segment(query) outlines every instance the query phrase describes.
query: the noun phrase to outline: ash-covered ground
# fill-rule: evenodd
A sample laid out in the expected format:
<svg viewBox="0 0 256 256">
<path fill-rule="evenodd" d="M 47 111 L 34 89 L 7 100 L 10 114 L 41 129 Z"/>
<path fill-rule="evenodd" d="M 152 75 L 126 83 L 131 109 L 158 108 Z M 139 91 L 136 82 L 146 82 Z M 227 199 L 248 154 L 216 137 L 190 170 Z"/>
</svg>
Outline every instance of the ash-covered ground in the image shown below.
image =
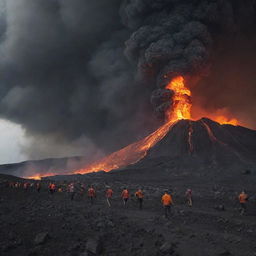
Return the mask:
<svg viewBox="0 0 256 256">
<path fill-rule="evenodd" d="M 94 205 L 91 206 L 86 192 L 81 194 L 77 193 L 72 202 L 68 192 L 57 192 L 51 196 L 47 188 L 49 181 L 42 181 L 42 189 L 39 194 L 33 186 L 26 191 L 21 188 L 11 188 L 6 186 L 6 181 L 16 182 L 16 178 L 1 176 L 0 205 L 0 255 L 59 255 L 64 256 L 75 255 L 106 255 L 110 256 L 131 255 L 145 256 L 149 255 L 212 256 L 222 255 L 251 256 L 256 255 L 256 206 L 255 195 L 256 195 L 254 170 L 242 170 L 227 175 L 221 170 L 206 169 L 196 172 L 191 172 L 174 169 L 168 170 L 161 167 L 149 170 L 130 170 L 118 172 L 83 175 L 78 175 L 76 179 L 87 187 L 92 183 L 95 187 L 97 195 Z M 165 219 L 160 197 L 167 188 L 172 193 L 175 204 L 170 215 L 169 219 Z M 241 217 L 239 213 L 239 204 L 237 198 L 242 189 L 246 189 L 250 197 L 247 206 L 247 213 Z M 134 193 L 140 186 L 145 194 L 143 210 L 139 209 Z M 106 185 L 112 186 L 114 192 L 111 209 L 108 207 L 105 197 Z M 120 196 L 123 187 L 128 187 L 131 197 L 126 208 L 123 205 Z M 193 207 L 186 206 L 184 193 L 189 186 L 193 191 Z M 70 183 L 60 180 L 56 182 L 57 186 Z"/>
</svg>

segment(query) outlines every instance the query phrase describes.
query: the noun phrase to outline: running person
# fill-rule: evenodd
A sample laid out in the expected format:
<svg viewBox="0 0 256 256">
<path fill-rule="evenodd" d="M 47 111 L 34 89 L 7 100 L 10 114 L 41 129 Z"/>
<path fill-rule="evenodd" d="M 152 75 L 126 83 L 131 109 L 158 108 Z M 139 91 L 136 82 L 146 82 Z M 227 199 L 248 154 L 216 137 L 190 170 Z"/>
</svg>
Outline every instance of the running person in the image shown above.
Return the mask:
<svg viewBox="0 0 256 256">
<path fill-rule="evenodd" d="M 240 209 L 240 214 L 243 215 L 244 215 L 244 214 L 246 211 L 246 204 L 248 200 L 248 196 L 245 191 L 244 189 L 240 194 L 239 197 L 238 197 L 241 208 Z"/>
<path fill-rule="evenodd" d="M 140 211 L 141 209 L 142 211 L 143 202 L 144 194 L 142 190 L 140 188 L 135 194 L 136 197 L 138 201 Z"/>
<path fill-rule="evenodd" d="M 111 206 L 111 200 L 113 195 L 113 191 L 109 186 L 106 191 L 106 199 L 109 206 L 110 208 Z"/>
<path fill-rule="evenodd" d="M 94 186 L 90 186 L 90 188 L 88 190 L 88 196 L 90 200 L 91 204 L 92 205 L 93 205 L 94 199 L 96 196 L 96 192 L 94 188 L 92 187 Z"/>
<path fill-rule="evenodd" d="M 165 191 L 164 195 L 163 195 L 161 200 L 164 208 L 165 217 L 168 218 L 169 218 L 169 216 L 171 212 L 171 205 L 173 205 L 172 195 L 171 197 L 170 193 L 169 195 L 167 191 Z"/>
<path fill-rule="evenodd" d="M 129 191 L 125 188 L 124 188 L 121 194 L 121 197 L 123 201 L 124 206 L 128 205 L 127 204 L 127 202 L 129 198 Z"/>
</svg>

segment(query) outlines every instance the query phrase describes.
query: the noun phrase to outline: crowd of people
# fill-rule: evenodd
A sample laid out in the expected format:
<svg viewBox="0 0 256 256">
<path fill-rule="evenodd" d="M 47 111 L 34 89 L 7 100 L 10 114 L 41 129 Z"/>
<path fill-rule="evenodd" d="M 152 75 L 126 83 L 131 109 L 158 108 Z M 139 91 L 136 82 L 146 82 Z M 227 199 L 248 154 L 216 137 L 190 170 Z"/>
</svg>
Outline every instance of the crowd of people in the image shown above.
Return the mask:
<svg viewBox="0 0 256 256">
<path fill-rule="evenodd" d="M 67 192 L 70 196 L 70 200 L 73 201 L 76 195 L 81 194 L 79 195 L 87 194 L 91 205 L 93 205 L 96 198 L 96 189 L 92 185 L 87 188 L 85 184 L 78 183 L 74 182 L 68 183 L 70 184 L 64 183 L 58 185 L 52 182 L 47 184 L 49 194 L 53 195 L 58 192 Z M 11 182 L 7 185 L 12 188 L 20 188 L 26 191 L 33 189 L 39 193 L 40 193 L 42 186 L 42 182 Z M 173 195 L 166 190 L 163 194 L 161 198 L 161 202 L 163 206 L 164 210 L 165 217 L 168 218 L 171 213 L 171 207 L 174 206 Z M 238 196 L 238 200 L 240 204 L 240 214 L 244 215 L 246 211 L 246 205 L 249 198 L 245 190 L 243 190 Z M 137 200 L 138 204 L 138 208 L 141 210 L 143 209 L 144 191 L 140 188 L 133 194 Z M 106 201 L 108 206 L 111 207 L 112 203 L 112 199 L 114 192 L 111 187 L 106 185 L 105 194 Z M 124 207 L 126 207 L 131 195 L 127 188 L 123 188 L 120 197 L 123 203 Z M 186 202 L 189 207 L 193 207 L 192 189 L 188 188 L 185 193 Z"/>
</svg>

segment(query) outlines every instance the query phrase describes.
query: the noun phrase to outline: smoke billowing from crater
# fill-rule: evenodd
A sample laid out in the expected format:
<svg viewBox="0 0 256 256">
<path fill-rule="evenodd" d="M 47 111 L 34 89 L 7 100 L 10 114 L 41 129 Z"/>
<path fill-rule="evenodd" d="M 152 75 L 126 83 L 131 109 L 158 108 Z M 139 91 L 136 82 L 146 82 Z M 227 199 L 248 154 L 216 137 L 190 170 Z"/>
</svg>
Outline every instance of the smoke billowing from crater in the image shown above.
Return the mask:
<svg viewBox="0 0 256 256">
<path fill-rule="evenodd" d="M 164 88 L 174 76 L 183 75 L 191 88 L 193 96 L 193 106 L 208 109 L 212 111 L 224 108 L 236 114 L 246 123 L 252 127 L 256 126 L 252 113 L 255 107 L 255 82 L 253 68 L 255 64 L 255 1 L 251 0 L 242 1 L 220 0 L 205 1 L 199 0 L 188 1 L 166 0 L 127 0 L 123 1 L 115 0 L 47 0 L 0 0 L 0 117 L 13 121 L 22 125 L 34 142 L 29 151 L 25 149 L 33 158 L 57 156 L 55 144 L 68 149 L 68 154 L 95 154 L 99 148 L 109 152 L 140 138 L 157 126 L 154 111 L 160 119 L 171 101 L 173 92 Z M 242 93 L 228 93 L 230 86 L 235 92 L 248 91 L 249 97 L 245 100 Z M 242 70 L 240 74 L 226 75 L 236 69 Z M 192 85 L 195 80 L 199 81 L 198 87 Z M 242 56 L 244 65 L 239 62 Z M 236 75 L 240 78 L 234 83 Z M 65 149 L 60 155 L 66 155 Z"/>
</svg>

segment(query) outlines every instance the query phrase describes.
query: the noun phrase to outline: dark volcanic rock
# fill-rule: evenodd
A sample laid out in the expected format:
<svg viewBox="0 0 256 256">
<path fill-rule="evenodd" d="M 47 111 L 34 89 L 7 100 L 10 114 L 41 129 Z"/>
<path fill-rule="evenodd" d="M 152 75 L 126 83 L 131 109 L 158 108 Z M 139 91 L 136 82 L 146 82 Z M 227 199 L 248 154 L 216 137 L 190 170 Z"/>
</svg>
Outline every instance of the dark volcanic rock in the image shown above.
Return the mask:
<svg viewBox="0 0 256 256">
<path fill-rule="evenodd" d="M 47 240 L 49 238 L 49 234 L 47 232 L 44 232 L 40 233 L 35 237 L 34 242 L 36 245 L 44 244 Z"/>
<path fill-rule="evenodd" d="M 173 244 L 170 242 L 166 242 L 160 247 L 160 251 L 165 255 L 166 255 L 170 254 L 174 252 Z"/>
<path fill-rule="evenodd" d="M 101 251 L 102 250 L 102 246 L 101 239 L 99 238 L 89 238 L 87 242 L 86 243 L 86 250 L 90 253 L 94 255 L 98 255 Z"/>
</svg>

